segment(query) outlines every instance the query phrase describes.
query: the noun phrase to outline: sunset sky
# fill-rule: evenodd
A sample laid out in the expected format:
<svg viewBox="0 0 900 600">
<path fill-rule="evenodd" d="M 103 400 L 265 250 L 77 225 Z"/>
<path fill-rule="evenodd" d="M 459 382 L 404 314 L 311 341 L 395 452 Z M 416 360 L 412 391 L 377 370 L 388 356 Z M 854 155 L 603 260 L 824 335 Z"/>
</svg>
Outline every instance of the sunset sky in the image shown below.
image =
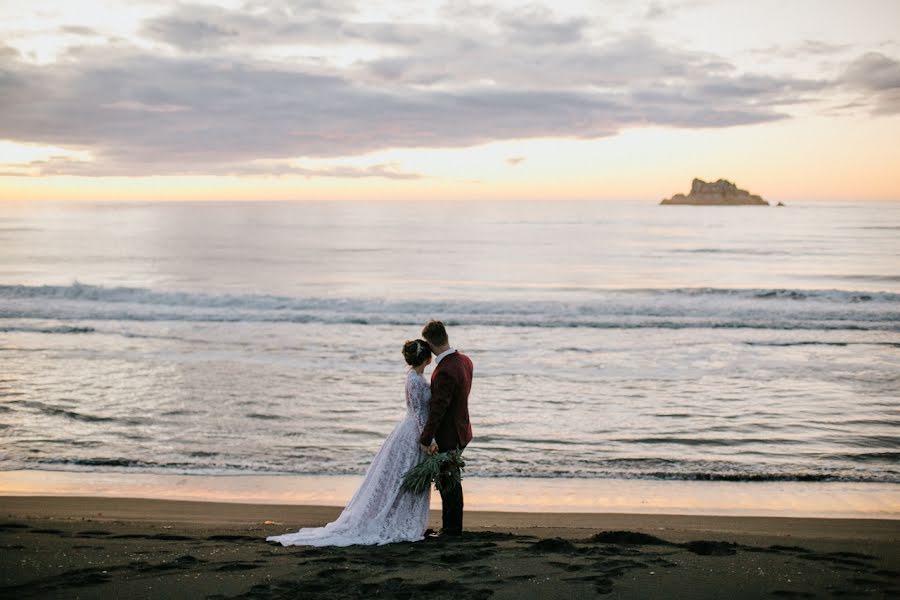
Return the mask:
<svg viewBox="0 0 900 600">
<path fill-rule="evenodd" d="M 247 199 L 657 199 L 689 190 L 691 178 L 728 178 L 770 200 L 900 200 L 900 3 L 895 0 L 709 0 L 513 3 L 248 0 L 212 3 L 120 1 L 0 2 L 0 199 Z"/>
</svg>

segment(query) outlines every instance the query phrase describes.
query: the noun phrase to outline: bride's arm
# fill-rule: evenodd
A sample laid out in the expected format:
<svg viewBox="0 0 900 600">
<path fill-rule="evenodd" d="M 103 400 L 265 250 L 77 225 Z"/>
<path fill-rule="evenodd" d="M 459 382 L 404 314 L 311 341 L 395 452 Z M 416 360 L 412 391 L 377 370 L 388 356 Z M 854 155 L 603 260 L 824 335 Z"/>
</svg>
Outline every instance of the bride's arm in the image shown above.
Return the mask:
<svg viewBox="0 0 900 600">
<path fill-rule="evenodd" d="M 421 378 L 413 377 L 410 381 L 407 392 L 411 410 L 414 414 L 419 431 L 421 432 L 425 425 L 427 418 L 427 410 L 425 397 L 427 389 L 427 384 Z"/>
</svg>

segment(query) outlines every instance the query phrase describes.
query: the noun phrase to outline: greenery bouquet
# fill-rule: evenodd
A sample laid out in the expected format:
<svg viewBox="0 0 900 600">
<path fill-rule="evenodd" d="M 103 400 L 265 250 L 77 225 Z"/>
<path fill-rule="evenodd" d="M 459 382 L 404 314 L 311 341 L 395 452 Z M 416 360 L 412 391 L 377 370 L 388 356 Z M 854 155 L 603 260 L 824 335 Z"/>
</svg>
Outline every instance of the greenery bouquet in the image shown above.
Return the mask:
<svg viewBox="0 0 900 600">
<path fill-rule="evenodd" d="M 460 483 L 465 465 L 461 450 L 452 450 L 447 452 L 431 454 L 420 463 L 405 473 L 401 485 L 401 489 L 417 494 L 422 493 L 433 483 L 437 491 L 451 487 Z"/>
</svg>

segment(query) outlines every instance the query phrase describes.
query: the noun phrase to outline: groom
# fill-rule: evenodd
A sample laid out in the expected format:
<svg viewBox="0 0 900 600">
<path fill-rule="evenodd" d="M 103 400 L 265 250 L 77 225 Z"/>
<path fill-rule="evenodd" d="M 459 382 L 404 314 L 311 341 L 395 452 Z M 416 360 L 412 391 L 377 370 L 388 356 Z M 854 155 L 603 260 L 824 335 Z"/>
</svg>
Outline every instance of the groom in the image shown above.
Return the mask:
<svg viewBox="0 0 900 600">
<path fill-rule="evenodd" d="M 473 439 L 468 410 L 468 398 L 472 383 L 473 363 L 467 356 L 450 347 L 446 329 L 441 321 L 432 320 L 423 329 L 422 336 L 430 345 L 435 356 L 435 366 L 431 379 L 431 399 L 428 418 L 419 442 L 427 452 L 432 453 L 464 448 Z M 457 536 L 462 534 L 463 518 L 463 493 L 461 484 L 447 487 L 441 490 L 443 523 L 441 534 L 447 536 Z"/>
</svg>

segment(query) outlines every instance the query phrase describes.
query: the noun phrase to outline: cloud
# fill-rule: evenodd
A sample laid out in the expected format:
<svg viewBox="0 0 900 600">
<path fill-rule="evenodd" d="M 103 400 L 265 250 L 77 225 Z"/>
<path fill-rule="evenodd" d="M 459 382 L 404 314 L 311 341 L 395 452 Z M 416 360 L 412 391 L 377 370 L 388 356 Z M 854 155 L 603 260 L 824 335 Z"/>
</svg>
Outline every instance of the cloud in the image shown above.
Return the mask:
<svg viewBox="0 0 900 600">
<path fill-rule="evenodd" d="M 7 61 L 13 61 L 17 60 L 21 58 L 21 54 L 18 49 L 10 46 L 4 45 L 0 42 L 0 60 Z"/>
<path fill-rule="evenodd" d="M 336 43 L 339 36 L 335 35 L 342 22 L 331 17 L 321 16 L 297 18 L 270 10 L 261 14 L 230 10 L 210 5 L 182 5 L 175 11 L 147 21 L 142 31 L 149 37 L 172 45 L 182 50 L 198 52 L 233 45 L 311 44 Z"/>
<path fill-rule="evenodd" d="M 90 45 L 73 48 L 56 63 L 36 64 L 8 51 L 0 65 L 0 138 L 90 151 L 93 162 L 54 160 L 28 167 L 40 173 L 148 175 L 184 173 L 287 174 L 318 176 L 411 178 L 420 176 L 389 165 L 326 171 L 287 165 L 287 159 L 353 156 L 394 148 L 465 147 L 495 141 L 546 137 L 593 138 L 613 135 L 629 127 L 652 125 L 692 128 L 727 127 L 789 118 L 784 108 L 813 99 L 829 82 L 741 72 L 717 55 L 668 47 L 643 32 L 610 33 L 599 38 L 588 18 L 560 18 L 548 10 L 534 9 L 511 15 L 488 7 L 456 6 L 465 19 L 444 24 L 386 23 L 359 21 L 351 3 L 330 14 L 324 3 L 284 1 L 231 10 L 203 5 L 181 5 L 144 23 L 142 34 L 169 47 L 165 52 L 139 45 Z M 285 60 L 236 48 L 258 48 L 283 44 L 360 45 L 377 49 L 348 62 L 297 59 Z"/>
<path fill-rule="evenodd" d="M 68 26 L 63 26 L 59 28 L 60 32 L 65 34 L 91 37 L 100 36 L 101 34 L 91 27 L 76 25 L 72 25 Z"/>
<path fill-rule="evenodd" d="M 224 10 L 216 7 L 191 7 L 192 11 L 205 13 L 194 17 L 183 15 L 168 15 L 148 22 L 145 27 L 145 32 L 151 36 L 185 50 L 194 50 L 199 51 L 220 46 L 231 38 L 235 39 L 240 35 L 238 30 L 217 24 L 216 17 L 224 14 Z M 245 38 L 247 43 L 253 40 Z"/>
<path fill-rule="evenodd" d="M 675 0 L 666 0 L 665 2 L 657 1 L 653 1 L 647 4 L 644 11 L 644 18 L 652 20 L 656 20 L 668 17 L 684 10 L 698 7 L 709 3 L 709 0 L 681 0 L 679 3 Z"/>
<path fill-rule="evenodd" d="M 874 106 L 873 113 L 881 115 L 890 115 L 900 113 L 900 62 L 881 53 L 875 52 L 869 52 L 858 57 L 849 64 L 838 82 L 848 88 L 865 94 L 870 102 Z"/>
<path fill-rule="evenodd" d="M 115 109 L 148 112 L 157 112 L 161 113 L 170 112 L 177 112 L 191 110 L 187 107 L 173 104 L 151 104 L 135 101 L 119 101 L 101 105 L 102 108 L 111 108 Z"/>
<path fill-rule="evenodd" d="M 783 45 L 776 45 L 750 50 L 752 54 L 771 57 L 772 56 L 783 58 L 794 58 L 798 56 L 825 56 L 842 54 L 852 49 L 853 44 L 839 44 L 829 43 L 818 40 L 807 39 L 793 44 Z"/>
<path fill-rule="evenodd" d="M 299 175 L 309 178 L 378 178 L 400 180 L 422 179 L 424 175 L 402 171 L 397 163 L 383 163 L 362 167 L 340 165 L 325 167 L 309 167 L 277 161 L 256 161 L 248 163 L 205 166 L 188 164 L 171 165 L 166 174 L 173 175 L 277 176 Z M 0 176 L 35 177 L 60 175 L 94 177 L 143 175 L 124 165 L 116 165 L 112 163 L 97 164 L 93 161 L 76 159 L 64 156 L 56 156 L 43 160 L 36 160 L 23 163 L 0 163 Z"/>
<path fill-rule="evenodd" d="M 404 45 L 424 43 L 426 30 L 413 24 L 379 23 L 359 23 L 341 18 L 340 12 L 322 10 L 316 4 L 306 2 L 304 6 L 272 5 L 261 5 L 258 10 L 232 10 L 216 6 L 194 4 L 180 5 L 173 11 L 146 21 L 142 29 L 145 36 L 187 52 L 200 52 L 236 47 L 258 47 L 285 45 L 305 45 L 332 46 L 361 41 L 387 45 Z"/>
<path fill-rule="evenodd" d="M 516 166 L 521 163 L 525 160 L 525 157 L 521 156 L 517 156 L 515 157 L 511 157 L 507 158 L 505 162 L 509 165 L 512 166 Z"/>
<path fill-rule="evenodd" d="M 760 75 L 745 75 L 724 79 L 719 79 L 698 83 L 696 92 L 700 95 L 705 97 L 709 96 L 734 99 L 749 97 L 767 101 L 780 106 L 811 101 L 815 99 L 807 94 L 818 92 L 828 86 L 828 82 L 823 80 L 808 80 Z"/>
<path fill-rule="evenodd" d="M 300 175 L 310 178 L 324 177 L 343 178 L 381 178 L 399 180 L 423 179 L 423 175 L 416 173 L 402 171 L 397 163 L 383 163 L 364 167 L 339 166 L 320 168 L 308 168 L 300 166 L 276 164 L 272 165 L 262 164 L 227 168 L 220 174 L 239 175 Z"/>
<path fill-rule="evenodd" d="M 900 88 L 900 62 L 877 52 L 870 52 L 859 57 L 849 64 L 842 78 L 843 82 L 859 86 L 870 91 L 878 92 L 896 89 Z"/>
<path fill-rule="evenodd" d="M 853 44 L 834 44 L 816 40 L 804 40 L 799 46 L 798 51 L 802 53 L 823 55 L 838 54 L 846 51 L 852 48 Z"/>
<path fill-rule="evenodd" d="M 560 44 L 571 44 L 581 40 L 585 29 L 590 25 L 590 21 L 584 17 L 575 17 L 559 20 L 546 7 L 532 7 L 512 13 L 500 15 L 499 22 L 505 31 L 507 39 L 514 42 L 529 44 L 553 45 Z"/>
</svg>

